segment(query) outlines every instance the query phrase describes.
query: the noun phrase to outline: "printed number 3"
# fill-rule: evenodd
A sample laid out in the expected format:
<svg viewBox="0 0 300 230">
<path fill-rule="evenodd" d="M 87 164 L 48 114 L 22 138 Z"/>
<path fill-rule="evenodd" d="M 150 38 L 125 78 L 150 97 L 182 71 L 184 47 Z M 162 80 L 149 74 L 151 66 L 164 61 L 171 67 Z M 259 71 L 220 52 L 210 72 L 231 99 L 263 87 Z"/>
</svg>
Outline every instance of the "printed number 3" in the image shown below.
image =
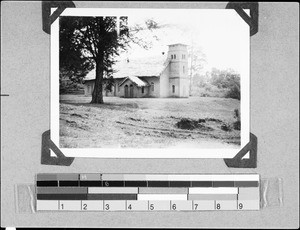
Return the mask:
<svg viewBox="0 0 300 230">
<path fill-rule="evenodd" d="M 105 210 L 109 210 L 109 204 L 106 204 L 105 206 Z"/>
</svg>

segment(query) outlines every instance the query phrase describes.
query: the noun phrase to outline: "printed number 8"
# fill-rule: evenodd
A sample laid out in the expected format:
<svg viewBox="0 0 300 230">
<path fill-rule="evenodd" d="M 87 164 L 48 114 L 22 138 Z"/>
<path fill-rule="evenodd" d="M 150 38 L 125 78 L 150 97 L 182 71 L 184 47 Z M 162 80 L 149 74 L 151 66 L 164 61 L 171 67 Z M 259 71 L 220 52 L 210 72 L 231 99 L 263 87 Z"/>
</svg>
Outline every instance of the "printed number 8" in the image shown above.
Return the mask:
<svg viewBox="0 0 300 230">
<path fill-rule="evenodd" d="M 216 209 L 220 209 L 221 208 L 219 202 L 216 206 Z"/>
</svg>

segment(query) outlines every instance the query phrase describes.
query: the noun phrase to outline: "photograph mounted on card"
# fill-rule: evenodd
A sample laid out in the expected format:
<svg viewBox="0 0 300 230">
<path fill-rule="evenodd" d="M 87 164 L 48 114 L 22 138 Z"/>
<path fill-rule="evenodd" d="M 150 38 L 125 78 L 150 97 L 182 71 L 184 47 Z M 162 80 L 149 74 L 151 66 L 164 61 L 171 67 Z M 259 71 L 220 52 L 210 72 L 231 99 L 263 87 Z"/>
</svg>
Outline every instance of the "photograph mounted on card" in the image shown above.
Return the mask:
<svg viewBox="0 0 300 230">
<path fill-rule="evenodd" d="M 133 9 L 67 8 L 51 26 L 51 139 L 66 157 L 135 158 L 233 158 L 249 141 L 250 126 L 249 109 L 250 57 L 250 40 L 249 25 L 232 9 Z"/>
</svg>

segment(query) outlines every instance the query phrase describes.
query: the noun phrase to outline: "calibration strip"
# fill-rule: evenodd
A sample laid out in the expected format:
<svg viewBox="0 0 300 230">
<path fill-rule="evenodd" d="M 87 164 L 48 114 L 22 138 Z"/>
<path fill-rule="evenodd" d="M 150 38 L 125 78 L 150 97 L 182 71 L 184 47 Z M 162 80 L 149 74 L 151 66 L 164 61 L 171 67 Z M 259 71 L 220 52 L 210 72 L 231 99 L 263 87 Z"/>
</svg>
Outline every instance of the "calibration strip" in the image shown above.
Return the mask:
<svg viewBox="0 0 300 230">
<path fill-rule="evenodd" d="M 37 196 L 36 211 L 192 211 L 215 210 L 259 210 L 260 206 L 259 174 L 153 174 L 94 174 L 38 174 L 36 180 L 36 192 Z"/>
</svg>

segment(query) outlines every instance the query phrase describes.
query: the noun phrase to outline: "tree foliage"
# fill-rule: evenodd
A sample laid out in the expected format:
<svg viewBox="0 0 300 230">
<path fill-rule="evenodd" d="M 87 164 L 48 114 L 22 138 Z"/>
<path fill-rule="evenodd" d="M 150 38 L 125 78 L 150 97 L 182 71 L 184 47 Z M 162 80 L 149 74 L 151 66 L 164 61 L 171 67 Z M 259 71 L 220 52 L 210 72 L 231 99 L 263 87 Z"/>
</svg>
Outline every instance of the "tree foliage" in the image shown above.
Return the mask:
<svg viewBox="0 0 300 230">
<path fill-rule="evenodd" d="M 130 47 L 130 43 L 132 42 L 141 46 L 146 49 L 150 47 L 151 43 L 145 41 L 137 36 L 138 32 L 145 29 L 151 30 L 159 28 L 159 25 L 154 21 L 150 19 L 146 21 L 144 26 L 137 25 L 130 29 L 128 27 L 128 17 L 123 16 L 118 19 L 115 17 L 60 17 L 60 71 L 62 75 L 67 76 L 72 80 L 76 81 L 80 81 L 91 69 L 96 68 L 96 73 L 95 86 L 92 95 L 92 99 L 91 103 L 103 103 L 103 97 L 102 93 L 103 89 L 103 78 L 112 78 L 114 71 L 113 67 L 116 61 L 116 57 L 123 51 Z"/>
<path fill-rule="evenodd" d="M 196 74 L 193 79 L 193 86 L 192 95 L 204 96 L 219 97 L 224 97 L 236 99 L 240 100 L 240 75 L 233 70 L 229 69 L 227 70 L 221 70 L 214 68 L 210 71 L 205 74 Z"/>
</svg>

